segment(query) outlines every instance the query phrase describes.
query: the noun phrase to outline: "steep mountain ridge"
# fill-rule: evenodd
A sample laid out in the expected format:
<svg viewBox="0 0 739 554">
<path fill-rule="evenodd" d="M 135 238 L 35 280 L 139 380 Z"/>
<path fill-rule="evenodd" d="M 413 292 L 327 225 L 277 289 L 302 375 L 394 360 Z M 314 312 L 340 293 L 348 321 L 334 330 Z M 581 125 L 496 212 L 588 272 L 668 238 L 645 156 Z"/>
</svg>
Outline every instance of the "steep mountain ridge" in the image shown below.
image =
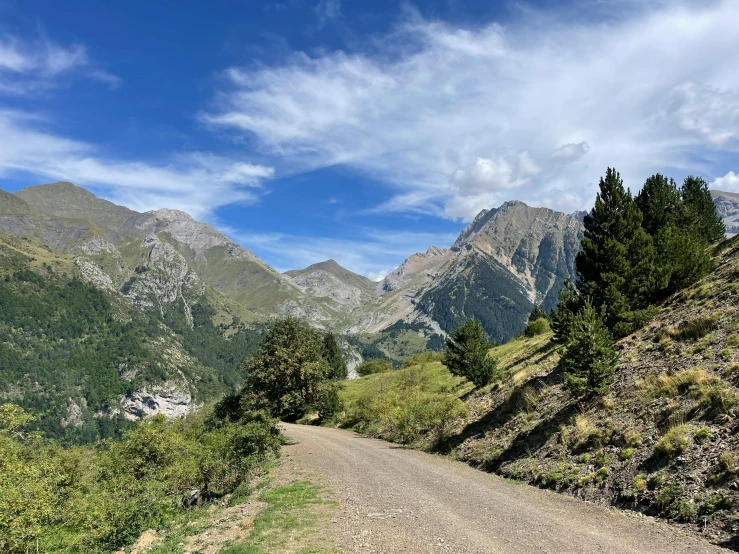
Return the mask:
<svg viewBox="0 0 739 554">
<path fill-rule="evenodd" d="M 480 319 L 489 335 L 500 340 L 506 340 L 522 329 L 526 317 L 536 303 L 550 310 L 556 303 L 557 293 L 564 280 L 575 276 L 574 261 L 583 231 L 582 223 L 577 214 L 567 215 L 545 208 L 532 208 L 521 202 L 511 201 L 494 210 L 482 210 L 469 226 L 464 229 L 450 249 L 432 247 L 424 254 L 414 254 L 384 279 L 383 290 L 396 293 L 399 315 L 409 321 L 415 321 L 422 315 L 434 322 L 442 332 L 448 332 L 469 317 Z"/>
</svg>

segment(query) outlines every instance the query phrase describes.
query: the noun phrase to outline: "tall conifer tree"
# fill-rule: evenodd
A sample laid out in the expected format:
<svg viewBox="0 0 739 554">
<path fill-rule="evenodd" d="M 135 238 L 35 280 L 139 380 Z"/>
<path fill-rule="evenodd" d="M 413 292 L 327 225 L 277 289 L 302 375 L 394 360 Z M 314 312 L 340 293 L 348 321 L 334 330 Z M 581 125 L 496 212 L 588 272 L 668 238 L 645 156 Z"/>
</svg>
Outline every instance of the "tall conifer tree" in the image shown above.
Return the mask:
<svg viewBox="0 0 739 554">
<path fill-rule="evenodd" d="M 581 294 L 588 296 L 598 308 L 605 306 L 608 324 L 611 329 L 628 317 L 630 312 L 644 308 L 648 303 L 655 286 L 654 261 L 655 256 L 652 238 L 642 227 L 642 215 L 630 192 L 625 188 L 619 172 L 609 167 L 605 177 L 600 180 L 600 189 L 593 209 L 584 219 L 585 228 L 581 251 L 576 258 L 578 277 L 577 287 Z"/>
<path fill-rule="evenodd" d="M 689 223 L 693 228 L 693 232 L 704 239 L 710 244 L 724 239 L 726 231 L 724 222 L 716 213 L 715 206 L 707 183 L 700 177 L 689 176 L 685 179 L 681 189 L 681 194 L 686 210 Z"/>
</svg>

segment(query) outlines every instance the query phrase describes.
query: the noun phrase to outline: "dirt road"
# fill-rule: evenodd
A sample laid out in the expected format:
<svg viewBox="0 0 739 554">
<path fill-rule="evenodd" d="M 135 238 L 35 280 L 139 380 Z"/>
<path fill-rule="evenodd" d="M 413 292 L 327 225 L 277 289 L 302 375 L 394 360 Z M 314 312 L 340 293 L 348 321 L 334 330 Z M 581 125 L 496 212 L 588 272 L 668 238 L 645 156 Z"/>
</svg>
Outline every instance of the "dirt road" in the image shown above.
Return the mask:
<svg viewBox="0 0 739 554">
<path fill-rule="evenodd" d="M 690 554 L 729 552 L 685 533 L 680 528 L 646 518 L 626 515 L 611 509 L 583 502 L 551 492 L 512 483 L 451 460 L 415 451 L 341 430 L 285 424 L 285 430 L 292 443 L 285 448 L 290 464 L 323 477 L 341 505 L 332 525 L 343 553 L 403 553 L 512 553 L 521 554 L 546 553 L 619 554 L 623 553 Z"/>
</svg>

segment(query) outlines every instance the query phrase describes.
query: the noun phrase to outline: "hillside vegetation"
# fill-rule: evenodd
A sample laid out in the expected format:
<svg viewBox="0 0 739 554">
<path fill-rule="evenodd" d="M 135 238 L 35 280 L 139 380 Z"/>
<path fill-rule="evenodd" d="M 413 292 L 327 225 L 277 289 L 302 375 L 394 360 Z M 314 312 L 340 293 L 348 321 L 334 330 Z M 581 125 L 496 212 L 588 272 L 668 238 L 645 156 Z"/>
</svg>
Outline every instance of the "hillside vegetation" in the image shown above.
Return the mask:
<svg viewBox="0 0 739 554">
<path fill-rule="evenodd" d="M 141 423 L 119 441 L 106 441 L 94 447 L 64 448 L 24 429 L 34 418 L 13 404 L 0 405 L 0 551 L 9 554 L 34 552 L 55 553 L 98 553 L 111 552 L 134 541 L 143 530 L 165 528 L 184 515 L 188 508 L 205 500 L 219 498 L 238 489 L 247 489 L 251 478 L 279 453 L 279 442 L 273 420 L 259 413 L 233 421 L 225 421 L 206 411 L 180 419 L 167 421 L 161 416 Z"/>
<path fill-rule="evenodd" d="M 0 400 L 13 402 L 39 415 L 31 427 L 67 442 L 89 442 L 116 435 L 131 425 L 120 409 L 120 400 L 136 391 L 148 391 L 153 395 L 165 382 L 193 405 L 219 396 L 241 384 L 240 364 L 257 346 L 262 331 L 243 327 L 218 328 L 212 321 L 216 310 L 207 295 L 191 306 L 189 322 L 181 306 L 172 306 L 162 313 L 157 310 L 142 311 L 134 309 L 122 299 L 81 279 L 71 257 L 54 252 L 34 241 L 0 234 Z"/>
<path fill-rule="evenodd" d="M 667 299 L 656 314 L 644 327 L 616 343 L 621 356 L 609 394 L 587 400 L 572 395 L 564 385 L 564 376 L 558 363 L 561 350 L 552 340 L 552 332 L 530 337 L 522 335 L 489 351 L 498 362 L 499 378 L 490 386 L 473 390 L 471 384 L 451 375 L 441 363 L 421 364 L 388 374 L 372 375 L 344 385 L 345 415 L 338 423 L 388 439 L 451 455 L 482 469 L 583 498 L 690 523 L 715 540 L 725 541 L 736 535 L 739 497 L 739 439 L 735 433 L 739 414 L 739 241 L 733 240 L 715 251 L 716 270 L 695 285 Z M 413 402 L 392 402 L 409 388 L 430 398 L 459 399 L 463 406 L 446 415 L 454 421 L 424 421 L 420 414 L 412 424 L 413 433 L 401 432 L 404 410 L 413 412 Z"/>
<path fill-rule="evenodd" d="M 736 239 L 711 246 L 722 239 L 726 228 L 716 212 L 705 180 L 688 176 L 681 187 L 661 174 L 650 177 L 636 198 L 625 187 L 617 171 L 608 168 L 592 211 L 586 216 L 582 248 L 576 258 L 577 282 L 566 284 L 549 319 L 539 307 L 532 312 L 525 331 L 506 344 L 486 351 L 480 321 L 467 321 L 446 338 L 445 366 L 477 387 L 471 390 L 444 384 L 453 377 L 440 366 L 420 363 L 395 374 L 364 377 L 380 383 L 367 393 L 367 384 L 347 384 L 345 413 L 339 422 L 387 438 L 452 455 L 479 468 L 578 496 L 700 526 L 701 531 L 716 540 L 732 540 L 739 527 L 739 442 L 735 437 L 739 407 L 739 243 Z M 433 411 L 395 398 L 412 398 L 415 392 L 440 395 Z M 397 432 L 409 418 L 415 433 Z"/>
</svg>

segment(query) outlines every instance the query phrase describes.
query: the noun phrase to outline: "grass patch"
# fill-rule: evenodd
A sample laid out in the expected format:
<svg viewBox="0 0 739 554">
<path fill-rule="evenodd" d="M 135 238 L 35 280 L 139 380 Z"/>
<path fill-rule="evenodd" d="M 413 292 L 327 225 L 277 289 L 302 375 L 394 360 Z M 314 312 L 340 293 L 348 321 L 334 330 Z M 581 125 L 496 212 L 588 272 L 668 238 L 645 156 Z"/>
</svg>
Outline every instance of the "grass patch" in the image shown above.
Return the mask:
<svg viewBox="0 0 739 554">
<path fill-rule="evenodd" d="M 665 435 L 655 444 L 655 453 L 667 459 L 671 459 L 683 452 L 691 442 L 689 437 L 693 430 L 692 426 L 686 425 L 679 425 L 669 429 Z"/>
<path fill-rule="evenodd" d="M 713 316 L 706 316 L 682 322 L 676 330 L 670 330 L 669 333 L 674 340 L 683 341 L 696 341 L 714 331 L 718 328 L 718 319 Z"/>
<path fill-rule="evenodd" d="M 653 376 L 637 384 L 646 392 L 648 398 L 670 397 L 672 398 L 686 394 L 688 394 L 697 401 L 695 407 L 698 411 L 704 412 L 725 413 L 739 403 L 739 396 L 724 383 L 719 377 L 709 375 L 703 368 L 694 368 L 673 374 L 664 373 L 658 376 Z"/>
<path fill-rule="evenodd" d="M 340 394 L 346 410 L 339 424 L 392 441 L 426 448 L 442 442 L 467 416 L 467 407 L 459 398 L 470 391 L 473 385 L 462 378 L 454 376 L 438 361 L 386 373 L 368 376 L 354 381 L 348 381 Z"/>
<path fill-rule="evenodd" d="M 265 492 L 258 499 L 269 504 L 254 520 L 252 532 L 248 538 L 240 543 L 221 550 L 221 554 L 268 554 L 274 552 L 291 551 L 318 554 L 338 552 L 333 548 L 328 546 L 297 546 L 296 549 L 286 550 L 290 544 L 311 537 L 316 538 L 315 528 L 321 515 L 316 507 L 322 505 L 333 505 L 334 503 L 324 499 L 322 488 L 313 483 L 303 481 L 275 488 Z"/>
</svg>

